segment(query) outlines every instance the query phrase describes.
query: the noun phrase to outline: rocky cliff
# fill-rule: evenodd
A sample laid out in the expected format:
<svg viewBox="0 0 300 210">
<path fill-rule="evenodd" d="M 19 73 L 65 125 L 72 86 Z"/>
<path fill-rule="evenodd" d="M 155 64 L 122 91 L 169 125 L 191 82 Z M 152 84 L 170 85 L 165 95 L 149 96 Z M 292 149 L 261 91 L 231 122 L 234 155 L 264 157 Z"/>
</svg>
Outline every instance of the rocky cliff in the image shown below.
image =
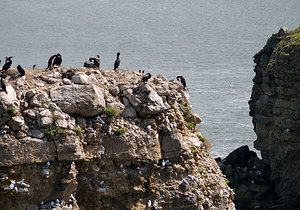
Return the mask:
<svg viewBox="0 0 300 210">
<path fill-rule="evenodd" d="M 19 77 L 15 68 L 8 70 L 5 81 L 7 92 L 0 91 L 0 209 L 223 209 L 235 209 L 232 201 L 233 195 L 215 161 L 208 152 L 208 143 L 195 126 L 202 121 L 199 116 L 192 113 L 189 101 L 189 95 L 180 83 L 167 80 L 163 75 L 153 75 L 147 83 L 141 81 L 142 74 L 126 70 L 109 71 L 84 68 L 61 68 L 53 70 L 26 70 L 26 76 Z"/>
<path fill-rule="evenodd" d="M 300 27 L 294 31 L 289 31 L 285 28 L 281 28 L 278 33 L 274 34 L 270 37 L 262 50 L 254 56 L 254 61 L 256 65 L 254 70 L 256 74 L 253 80 L 254 84 L 251 99 L 249 102 L 250 106 L 250 114 L 253 118 L 254 129 L 257 135 L 257 139 L 254 144 L 257 149 L 261 151 L 262 157 L 264 161 L 271 166 L 272 174 L 271 178 L 276 184 L 276 190 L 278 194 L 284 202 L 290 205 L 300 205 L 300 128 L 300 32 Z"/>
</svg>

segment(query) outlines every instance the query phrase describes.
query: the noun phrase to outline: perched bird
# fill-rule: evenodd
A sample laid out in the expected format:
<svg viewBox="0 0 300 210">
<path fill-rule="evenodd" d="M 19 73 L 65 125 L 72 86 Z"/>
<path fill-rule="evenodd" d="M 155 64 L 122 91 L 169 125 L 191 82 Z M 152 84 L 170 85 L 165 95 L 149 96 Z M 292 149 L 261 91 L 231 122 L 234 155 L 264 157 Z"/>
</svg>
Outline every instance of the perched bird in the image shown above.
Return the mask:
<svg viewBox="0 0 300 210">
<path fill-rule="evenodd" d="M 54 61 L 53 66 L 58 65 L 56 66 L 61 66 L 62 60 L 62 56 L 58 53 L 55 58 Z"/>
<path fill-rule="evenodd" d="M 186 87 L 186 81 L 184 77 L 182 76 L 177 76 L 177 80 L 181 82 L 184 87 Z"/>
<path fill-rule="evenodd" d="M 100 60 L 100 56 L 98 55 L 97 54 L 96 58 L 89 58 L 89 61 L 94 63 L 91 65 L 94 65 L 94 68 L 100 68 L 101 61 Z"/>
<path fill-rule="evenodd" d="M 146 82 L 151 78 L 151 74 L 149 73 L 146 74 L 146 75 L 142 77 L 142 82 Z"/>
<path fill-rule="evenodd" d="M 34 70 L 36 66 L 37 65 L 33 65 L 32 70 Z"/>
<path fill-rule="evenodd" d="M 54 60 L 56 56 L 57 55 L 53 55 L 49 58 L 48 63 L 48 68 L 47 66 L 46 70 L 53 67 Z"/>
<path fill-rule="evenodd" d="M 117 57 L 114 64 L 114 70 L 115 70 L 119 67 L 120 63 L 120 57 L 119 59 L 120 55 L 120 54 L 118 51 L 117 56 Z"/>
<path fill-rule="evenodd" d="M 5 77 L 4 75 L 1 75 L 1 86 L 2 90 L 6 92 L 7 95 L 7 93 L 6 86 L 3 80 Z"/>
<path fill-rule="evenodd" d="M 5 63 L 2 68 L 3 71 L 7 71 L 10 67 L 12 63 L 12 60 L 11 59 L 15 56 L 9 56 L 11 57 L 6 57 L 5 60 L 6 60 Z"/>
<path fill-rule="evenodd" d="M 19 65 L 18 64 L 17 69 L 21 76 L 24 76 L 25 74 L 25 70 Z"/>
<path fill-rule="evenodd" d="M 1 58 L 0 60 L 0 65 L 1 63 Z"/>
<path fill-rule="evenodd" d="M 49 58 L 48 63 L 48 68 L 47 66 L 46 70 L 48 69 L 52 69 L 55 65 L 60 66 L 62 62 L 62 56 L 58 53 L 55 55 L 53 55 Z"/>
</svg>

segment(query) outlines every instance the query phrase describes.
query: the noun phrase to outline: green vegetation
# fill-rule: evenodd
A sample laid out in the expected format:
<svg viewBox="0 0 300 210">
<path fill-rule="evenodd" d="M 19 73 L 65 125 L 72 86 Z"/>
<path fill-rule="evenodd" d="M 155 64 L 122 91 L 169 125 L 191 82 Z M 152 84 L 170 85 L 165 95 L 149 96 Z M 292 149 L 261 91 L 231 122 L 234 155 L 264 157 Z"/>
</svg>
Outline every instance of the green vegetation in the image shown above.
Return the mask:
<svg viewBox="0 0 300 210">
<path fill-rule="evenodd" d="M 119 136 L 125 133 L 127 130 L 126 128 L 118 128 L 120 129 L 115 129 L 112 131 L 116 134 L 115 135 Z"/>
<path fill-rule="evenodd" d="M 44 128 L 44 133 L 46 136 L 50 136 L 51 137 L 55 135 L 56 134 L 63 134 L 63 135 L 67 134 L 67 131 L 65 129 L 55 126 L 50 126 L 49 128 L 45 129 Z"/>
<path fill-rule="evenodd" d="M 49 110 L 52 114 L 57 110 L 53 107 L 50 107 Z"/>
<path fill-rule="evenodd" d="M 180 106 L 181 109 L 183 113 L 184 119 L 186 120 L 192 116 L 192 111 L 191 113 L 192 108 L 188 105 L 186 104 L 188 103 L 184 103 L 183 105 L 183 102 Z"/>
<path fill-rule="evenodd" d="M 199 168 L 198 171 L 201 175 L 204 171 L 204 168 Z"/>
<path fill-rule="evenodd" d="M 195 135 L 198 137 L 200 141 L 205 142 L 207 141 L 206 137 L 202 136 L 199 134 Z"/>
<path fill-rule="evenodd" d="M 42 104 L 42 106 L 47 105 L 51 104 L 50 103 L 49 101 L 43 101 Z"/>
<path fill-rule="evenodd" d="M 225 179 L 226 184 L 229 184 L 230 182 L 228 178 Z"/>
<path fill-rule="evenodd" d="M 108 117 L 112 117 L 117 115 L 118 111 L 117 109 L 112 107 L 108 107 L 105 112 L 105 113 Z"/>
<path fill-rule="evenodd" d="M 76 127 L 72 130 L 74 131 L 78 134 L 84 133 L 85 131 L 79 127 Z"/>
<path fill-rule="evenodd" d="M 16 114 L 16 110 L 14 106 L 11 106 L 7 107 L 7 112 L 10 114 L 15 115 Z"/>
<path fill-rule="evenodd" d="M 186 126 L 190 129 L 192 129 L 190 130 L 194 129 L 195 125 L 193 122 L 186 122 Z"/>
<path fill-rule="evenodd" d="M 197 150 L 195 148 L 191 147 L 190 146 L 190 150 L 192 154 L 196 154 Z"/>
</svg>

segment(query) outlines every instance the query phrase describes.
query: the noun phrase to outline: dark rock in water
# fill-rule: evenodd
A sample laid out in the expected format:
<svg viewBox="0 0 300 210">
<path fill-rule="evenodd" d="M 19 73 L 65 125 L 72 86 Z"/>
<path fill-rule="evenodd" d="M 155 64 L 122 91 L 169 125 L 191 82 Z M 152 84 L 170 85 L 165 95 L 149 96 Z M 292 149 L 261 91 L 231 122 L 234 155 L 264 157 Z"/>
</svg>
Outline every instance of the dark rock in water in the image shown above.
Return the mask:
<svg viewBox="0 0 300 210">
<path fill-rule="evenodd" d="M 236 166 L 244 167 L 246 166 L 249 159 L 255 157 L 257 157 L 257 154 L 254 152 L 249 150 L 249 147 L 246 145 L 245 145 L 241 147 L 236 149 L 232 152 L 225 158 L 223 162 L 225 165 L 229 165 L 229 164 L 233 167 L 238 167 Z"/>
</svg>

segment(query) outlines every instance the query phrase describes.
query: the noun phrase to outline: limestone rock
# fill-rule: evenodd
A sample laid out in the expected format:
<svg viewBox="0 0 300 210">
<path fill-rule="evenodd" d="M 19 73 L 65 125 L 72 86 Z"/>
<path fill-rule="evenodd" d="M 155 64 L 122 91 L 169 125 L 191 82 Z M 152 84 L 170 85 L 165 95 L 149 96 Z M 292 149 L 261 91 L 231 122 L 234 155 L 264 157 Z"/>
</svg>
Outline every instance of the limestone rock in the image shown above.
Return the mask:
<svg viewBox="0 0 300 210">
<path fill-rule="evenodd" d="M 161 137 L 161 144 L 162 156 L 167 159 L 172 158 L 177 156 L 181 153 L 182 149 L 182 135 L 179 133 L 169 133 L 171 134 L 166 134 Z"/>
<path fill-rule="evenodd" d="M 137 117 L 137 113 L 133 106 L 132 105 L 127 98 L 124 97 L 122 100 L 123 100 L 123 103 L 125 107 L 124 111 L 122 112 L 122 116 L 126 118 L 135 118 Z"/>
<path fill-rule="evenodd" d="M 105 108 L 106 108 L 104 96 L 102 90 L 98 86 L 92 85 L 79 85 L 73 84 L 75 85 L 63 86 L 50 89 L 50 94 L 52 101 L 56 103 L 61 109 L 63 111 L 69 114 L 84 116 L 94 116 L 104 112 Z"/>
<path fill-rule="evenodd" d="M 8 123 L 8 124 L 12 130 L 17 131 L 21 130 L 23 127 L 23 130 L 25 126 L 25 122 L 23 117 L 21 116 L 13 116 Z"/>
<path fill-rule="evenodd" d="M 31 106 L 40 107 L 46 102 L 49 102 L 48 94 L 45 92 L 41 92 L 35 95 L 31 98 L 30 103 Z"/>
<path fill-rule="evenodd" d="M 145 115 L 149 114 L 150 115 L 157 114 L 166 110 L 170 108 L 170 106 L 169 105 L 164 103 L 162 99 L 156 92 L 152 87 L 147 84 L 141 84 L 143 85 L 139 86 L 135 93 L 132 94 L 128 96 L 128 98 L 131 103 L 135 108 L 141 115 Z"/>
</svg>

